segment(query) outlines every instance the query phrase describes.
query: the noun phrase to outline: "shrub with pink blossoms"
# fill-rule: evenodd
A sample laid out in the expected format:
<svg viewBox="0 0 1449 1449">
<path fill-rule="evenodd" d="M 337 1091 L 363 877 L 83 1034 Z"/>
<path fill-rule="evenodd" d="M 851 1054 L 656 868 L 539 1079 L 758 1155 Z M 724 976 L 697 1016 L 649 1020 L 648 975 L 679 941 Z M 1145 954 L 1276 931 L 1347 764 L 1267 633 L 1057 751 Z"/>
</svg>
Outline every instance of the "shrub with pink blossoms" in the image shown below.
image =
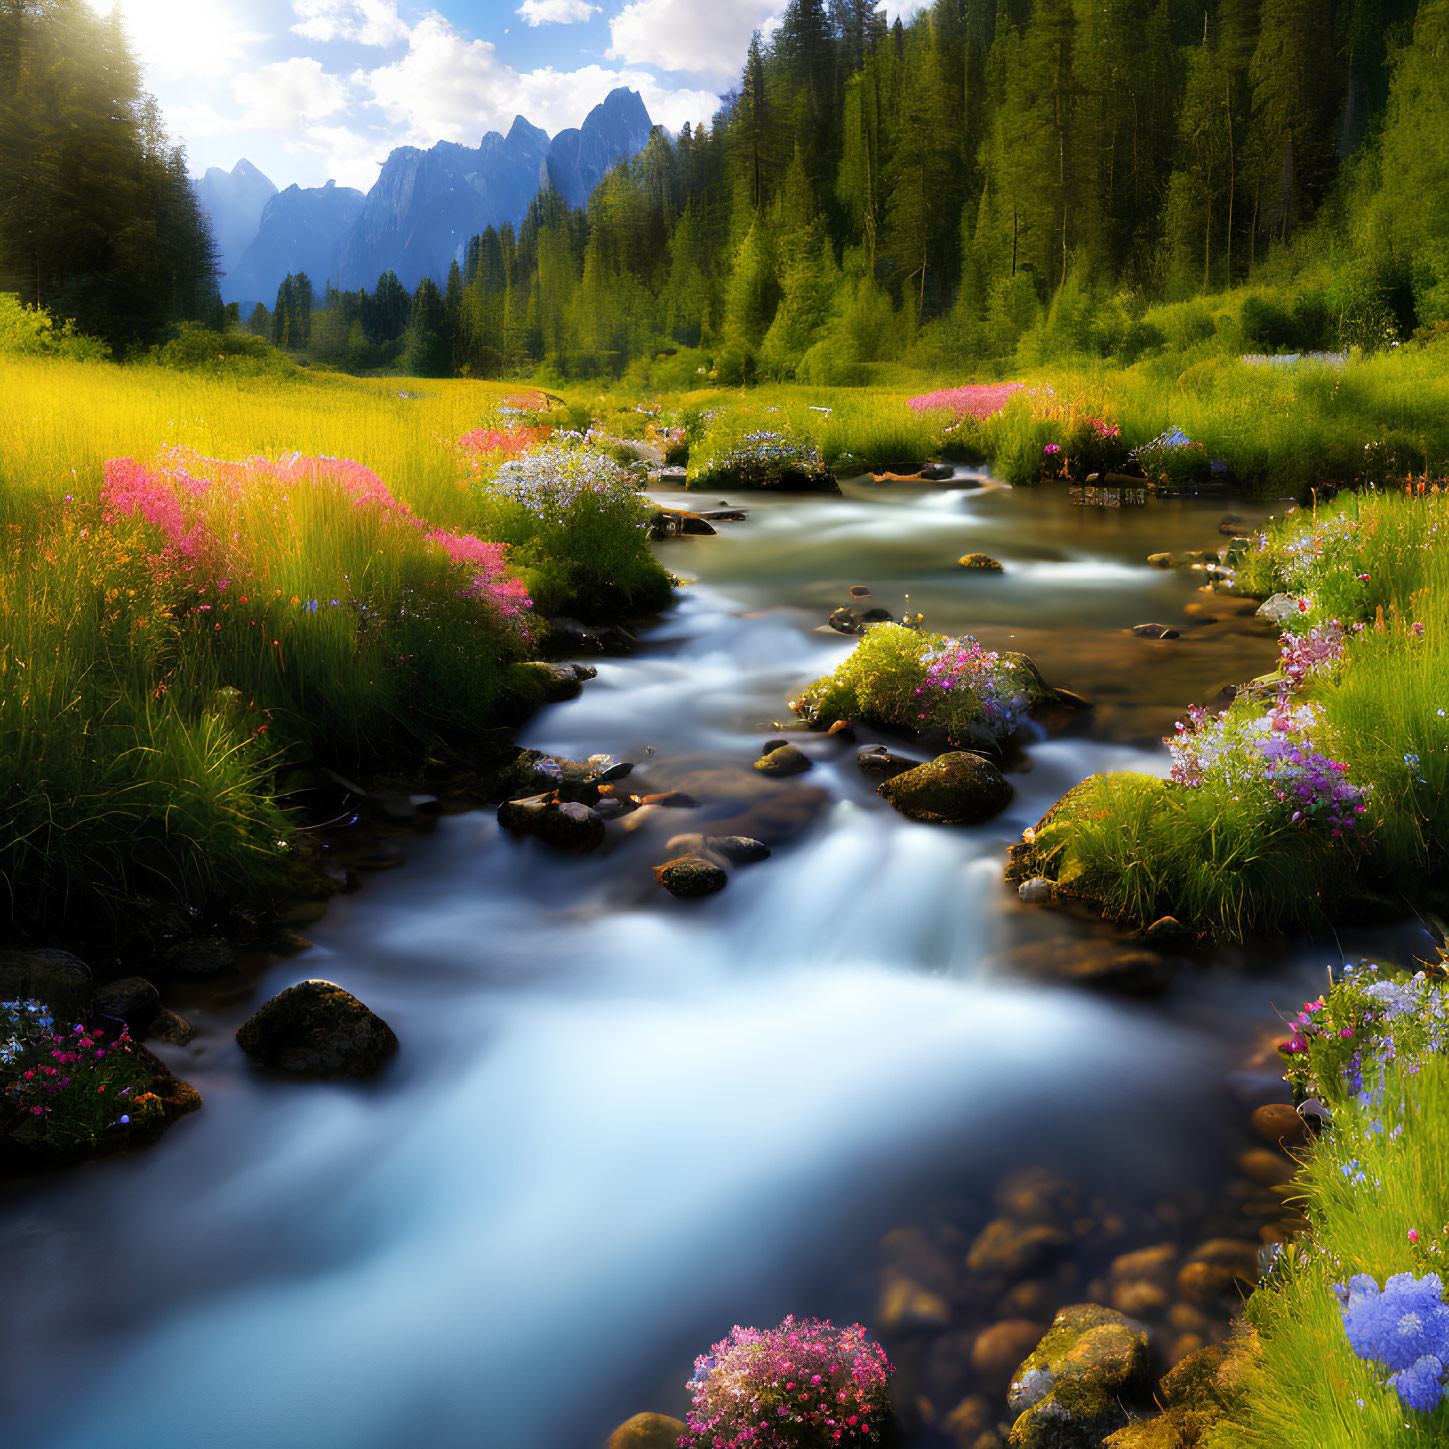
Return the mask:
<svg viewBox="0 0 1449 1449">
<path fill-rule="evenodd" d="M 1011 735 L 1026 715 L 1028 702 L 1015 677 L 996 651 L 986 650 L 970 635 L 946 641 L 941 647 L 924 654 L 925 678 L 915 692 L 921 704 L 920 719 L 959 727 L 965 722 L 981 723 L 999 740 Z"/>
<path fill-rule="evenodd" d="M 427 535 L 428 541 L 441 547 L 455 563 L 463 565 L 471 575 L 471 584 L 462 592 L 465 596 L 478 599 L 490 605 L 505 619 L 524 620 L 533 606 L 523 580 L 507 573 L 504 562 L 508 545 L 483 541 L 471 535 L 454 534 L 443 530 L 434 530 Z"/>
<path fill-rule="evenodd" d="M 893 1368 L 880 1345 L 868 1341 L 861 1324 L 838 1330 L 827 1320 L 789 1318 L 772 1330 L 737 1327 L 696 1362 L 690 1386 L 694 1399 L 680 1444 L 687 1449 L 831 1449 L 836 1445 L 879 1446 L 889 1441 L 892 1422 L 889 1388 Z"/>
<path fill-rule="evenodd" d="M 1313 627 L 1302 635 L 1286 633 L 1282 636 L 1280 650 L 1280 668 L 1294 687 L 1300 686 L 1310 675 L 1328 673 L 1335 669 L 1342 657 L 1345 641 L 1345 631 L 1337 619 L 1331 619 L 1327 623 Z"/>
</svg>

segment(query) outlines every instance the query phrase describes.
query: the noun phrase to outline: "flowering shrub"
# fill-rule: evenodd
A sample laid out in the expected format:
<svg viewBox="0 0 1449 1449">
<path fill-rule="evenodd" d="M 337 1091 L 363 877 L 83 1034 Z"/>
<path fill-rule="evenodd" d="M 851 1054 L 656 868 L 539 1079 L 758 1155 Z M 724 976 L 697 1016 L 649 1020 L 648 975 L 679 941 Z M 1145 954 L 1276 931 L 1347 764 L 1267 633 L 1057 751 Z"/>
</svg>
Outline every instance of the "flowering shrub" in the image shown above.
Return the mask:
<svg viewBox="0 0 1449 1449">
<path fill-rule="evenodd" d="M 1013 396 L 1024 388 L 1024 384 L 1011 382 L 999 384 L 976 384 L 941 390 L 909 399 L 909 407 L 916 412 L 939 410 L 949 412 L 958 418 L 968 418 L 978 422 L 999 412 Z"/>
<path fill-rule="evenodd" d="M 1310 628 L 1307 633 L 1300 635 L 1285 633 L 1282 637 L 1280 647 L 1280 669 L 1294 687 L 1299 687 L 1310 675 L 1331 673 L 1341 661 L 1345 642 L 1345 632 L 1337 619 L 1331 619 L 1324 624 Z"/>
<path fill-rule="evenodd" d="M 737 436 L 690 465 L 689 480 L 691 486 L 703 485 L 706 481 L 717 480 L 740 487 L 767 488 L 798 485 L 823 480 L 825 472 L 822 456 L 815 445 L 786 431 L 761 429 Z"/>
<path fill-rule="evenodd" d="M 1195 789 L 1211 784 L 1236 796 L 1256 797 L 1266 814 L 1284 824 L 1326 829 L 1333 839 L 1355 830 L 1366 811 L 1367 787 L 1354 785 L 1346 780 L 1348 765 L 1329 756 L 1313 736 L 1321 727 L 1322 710 L 1312 702 L 1293 706 L 1282 696 L 1260 716 L 1234 710 L 1213 719 L 1200 707 L 1190 708 L 1186 722 L 1177 721 L 1175 737 L 1166 740 L 1172 759 L 1171 777 L 1176 784 Z"/>
<path fill-rule="evenodd" d="M 922 656 L 926 676 L 915 692 L 922 705 L 920 720 L 939 720 L 948 713 L 968 716 L 980 721 L 995 737 L 1004 739 L 1015 731 L 1027 712 L 1028 701 L 1014 672 L 1004 665 L 999 654 L 985 649 L 970 635 L 958 640 L 949 640 Z"/>
<path fill-rule="evenodd" d="M 144 1069 L 138 1072 L 130 1036 L 125 1029 L 111 1042 L 102 1029 L 88 1030 L 79 1023 L 68 1030 L 57 1030 L 48 1010 L 36 1000 L 0 1001 L 0 1089 L 11 1115 L 34 1120 L 41 1137 L 66 1146 L 101 1134 L 113 1128 L 148 1122 L 163 1111 L 158 1098 L 145 1090 Z"/>
<path fill-rule="evenodd" d="M 503 463 L 491 483 L 483 485 L 494 497 L 520 505 L 546 526 L 562 526 L 580 501 L 605 505 L 621 501 L 638 502 L 638 494 L 632 477 L 604 453 L 588 448 L 551 445 L 521 458 Z"/>
<path fill-rule="evenodd" d="M 841 719 L 862 719 L 882 726 L 912 729 L 939 728 L 956 744 L 980 744 L 1003 740 L 1020 727 L 1040 685 L 1034 670 L 1023 657 L 987 651 L 974 638 L 953 639 L 896 624 L 882 623 L 869 627 L 853 651 L 833 674 L 815 682 L 803 694 L 796 708 L 822 725 Z"/>
<path fill-rule="evenodd" d="M 1381 1290 L 1374 1277 L 1362 1273 L 1335 1287 L 1347 1339 L 1358 1357 L 1376 1362 L 1390 1371 L 1388 1381 L 1410 1409 L 1432 1413 L 1443 1396 L 1443 1377 L 1449 1361 L 1449 1308 L 1443 1301 L 1443 1286 L 1437 1273 L 1418 1278 L 1406 1271 L 1389 1277 Z"/>
<path fill-rule="evenodd" d="M 770 1330 L 737 1327 L 697 1361 L 690 1385 L 694 1398 L 681 1444 L 696 1449 L 824 1449 L 836 1445 L 880 1445 L 890 1422 L 889 1379 L 894 1370 L 880 1345 L 868 1341 L 862 1325 L 836 1330 L 829 1321 L 790 1318 Z"/>
<path fill-rule="evenodd" d="M 547 441 L 552 430 L 545 426 L 500 429 L 483 426 L 471 430 L 458 438 L 458 446 L 465 454 L 482 455 L 490 458 L 518 456 Z"/>
</svg>

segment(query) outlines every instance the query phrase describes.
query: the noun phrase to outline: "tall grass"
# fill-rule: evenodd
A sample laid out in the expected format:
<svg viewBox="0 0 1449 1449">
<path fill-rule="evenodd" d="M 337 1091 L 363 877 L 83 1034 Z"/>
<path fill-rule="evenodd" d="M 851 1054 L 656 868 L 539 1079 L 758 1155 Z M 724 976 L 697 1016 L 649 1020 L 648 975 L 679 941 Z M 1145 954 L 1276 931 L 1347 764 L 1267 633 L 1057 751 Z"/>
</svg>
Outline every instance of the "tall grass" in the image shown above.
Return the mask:
<svg viewBox="0 0 1449 1449">
<path fill-rule="evenodd" d="M 0 416 L 0 757 L 7 783 L 0 815 L 0 918 L 22 932 L 125 910 L 140 894 L 196 903 L 266 897 L 287 878 L 290 820 L 274 789 L 279 766 L 314 759 L 351 768 L 415 765 L 469 749 L 533 698 L 531 682 L 512 666 L 529 655 L 539 627 L 518 611 L 513 571 L 548 609 L 646 607 L 668 597 L 667 578 L 644 544 L 645 504 L 624 494 L 596 507 L 588 497 L 545 521 L 492 495 L 488 470 L 459 452 L 457 438 L 497 415 L 508 389 L 477 383 L 370 382 L 329 376 L 224 379 L 157 369 L 27 359 L 0 361 L 0 386 L 9 404 Z M 232 466 L 234 462 L 307 452 L 313 462 Z M 106 482 L 108 460 L 138 459 Z"/>
</svg>

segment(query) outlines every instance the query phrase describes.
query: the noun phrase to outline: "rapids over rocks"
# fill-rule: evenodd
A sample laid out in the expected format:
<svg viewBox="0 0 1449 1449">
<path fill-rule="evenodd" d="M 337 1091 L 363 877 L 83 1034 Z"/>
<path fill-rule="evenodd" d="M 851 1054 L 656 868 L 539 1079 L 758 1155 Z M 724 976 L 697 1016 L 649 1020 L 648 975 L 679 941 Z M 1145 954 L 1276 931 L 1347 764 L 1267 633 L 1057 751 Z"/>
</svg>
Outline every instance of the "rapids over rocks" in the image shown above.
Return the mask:
<svg viewBox="0 0 1449 1449">
<path fill-rule="evenodd" d="M 1072 784 L 1106 767 L 1166 771 L 1159 739 L 1185 705 L 1270 666 L 1276 641 L 1234 601 L 1196 592 L 1203 576 L 1148 568 L 1148 553 L 1216 547 L 1223 503 L 1186 500 L 1118 510 L 1073 506 L 1059 489 L 1012 490 L 966 475 L 937 486 L 846 482 L 842 498 L 751 496 L 748 520 L 660 544 L 668 567 L 695 580 L 629 659 L 604 659 L 580 697 L 534 716 L 519 743 L 576 758 L 609 751 L 661 789 L 684 789 L 701 799 L 578 859 L 502 833 L 491 811 L 451 815 L 410 843 L 407 862 L 331 905 L 305 954 L 176 1003 L 200 1028 L 190 1047 L 157 1049 L 207 1104 L 147 1153 L 0 1186 L 1 1424 L 18 1449 L 591 1449 L 638 1409 L 684 1414 L 691 1360 L 735 1323 L 773 1324 L 788 1312 L 873 1321 L 881 1234 L 956 1196 L 982 1196 L 1009 1169 L 1033 1163 L 1145 1204 L 1230 1171 L 1234 1104 L 1224 1082 L 1273 1013 L 1321 981 L 1322 947 L 1238 952 L 1186 973 L 1159 999 L 1122 1001 L 1025 979 L 1000 964 L 1006 951 L 1043 938 L 1102 939 L 1100 924 L 1024 907 L 1001 879 L 1005 850 Z M 893 812 L 854 762 L 858 746 L 794 734 L 815 762 L 803 778 L 759 783 L 795 802 L 769 813 L 772 854 L 704 901 L 673 900 L 652 879 L 668 836 L 703 828 L 710 775 L 748 765 L 788 718 L 785 699 L 842 660 L 854 641 L 818 627 L 858 583 L 894 613 L 921 611 L 931 628 L 1031 654 L 1049 682 L 1086 694 L 1096 709 L 1073 733 L 1029 740 L 1006 812 L 971 830 L 914 825 Z M 402 1048 L 386 1072 L 365 1083 L 279 1081 L 252 1070 L 232 1035 L 258 1003 L 295 980 L 335 979 L 392 1024 Z M 1166 620 L 1182 637 L 1150 640 L 1128 632 L 1144 620 Z M 1002 573 L 960 568 L 972 551 L 1000 560 Z"/>
</svg>

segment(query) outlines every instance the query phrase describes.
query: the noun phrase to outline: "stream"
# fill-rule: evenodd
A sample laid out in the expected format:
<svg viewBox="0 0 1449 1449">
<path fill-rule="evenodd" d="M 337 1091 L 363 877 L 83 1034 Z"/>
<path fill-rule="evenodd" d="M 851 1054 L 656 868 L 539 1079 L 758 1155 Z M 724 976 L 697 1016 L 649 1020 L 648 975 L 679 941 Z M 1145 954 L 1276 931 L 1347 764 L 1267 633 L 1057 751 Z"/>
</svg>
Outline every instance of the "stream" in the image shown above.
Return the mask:
<svg viewBox="0 0 1449 1449">
<path fill-rule="evenodd" d="M 644 1408 L 684 1416 L 691 1361 L 736 1323 L 771 1326 L 788 1312 L 873 1321 L 882 1234 L 1032 1163 L 1148 1204 L 1187 1185 L 1220 1182 L 1244 1141 L 1226 1080 L 1282 1008 L 1319 989 L 1331 941 L 1224 951 L 1153 1000 L 1112 999 L 1025 980 L 993 959 L 1026 941 L 1105 935 L 1101 923 L 1023 906 L 1001 879 L 1005 851 L 1068 787 L 1099 769 L 1167 770 L 1159 738 L 1187 704 L 1272 667 L 1277 645 L 1251 611 L 1198 591 L 1202 575 L 1149 569 L 1148 552 L 1218 546 L 1224 500 L 1181 500 L 1123 509 L 1073 506 L 1060 489 L 1012 490 L 966 474 L 940 487 L 848 482 L 842 498 L 750 496 L 748 521 L 659 545 L 666 566 L 694 580 L 630 658 L 603 660 L 581 696 L 530 719 L 519 743 L 575 758 L 602 751 L 633 762 L 652 790 L 686 789 L 701 805 L 625 817 L 598 853 L 574 859 L 501 833 L 491 811 L 451 814 L 408 841 L 406 862 L 332 903 L 303 954 L 170 1001 L 200 1029 L 191 1046 L 155 1048 L 206 1104 L 138 1155 L 0 1185 L 0 1426 L 13 1449 L 596 1449 L 619 1421 Z M 815 768 L 791 781 L 764 780 L 749 764 L 789 718 L 784 701 L 847 656 L 852 640 L 818 628 L 857 583 L 893 612 L 922 611 L 930 628 L 1031 654 L 1047 679 L 1092 698 L 1096 709 L 1075 732 L 1030 741 L 1005 814 L 969 831 L 918 826 L 894 814 L 854 763 L 858 743 L 803 736 Z M 296 979 L 335 979 L 389 1021 L 403 1044 L 397 1061 L 368 1084 L 282 1081 L 250 1069 L 232 1035 L 257 1004 Z M 775 848 L 707 901 L 674 901 L 652 879 L 669 837 L 723 823 Z M 955 560 L 980 549 L 1003 562 L 1004 575 L 968 573 Z M 1125 631 L 1147 620 L 1181 629 L 1180 640 L 1144 640 Z"/>
</svg>

